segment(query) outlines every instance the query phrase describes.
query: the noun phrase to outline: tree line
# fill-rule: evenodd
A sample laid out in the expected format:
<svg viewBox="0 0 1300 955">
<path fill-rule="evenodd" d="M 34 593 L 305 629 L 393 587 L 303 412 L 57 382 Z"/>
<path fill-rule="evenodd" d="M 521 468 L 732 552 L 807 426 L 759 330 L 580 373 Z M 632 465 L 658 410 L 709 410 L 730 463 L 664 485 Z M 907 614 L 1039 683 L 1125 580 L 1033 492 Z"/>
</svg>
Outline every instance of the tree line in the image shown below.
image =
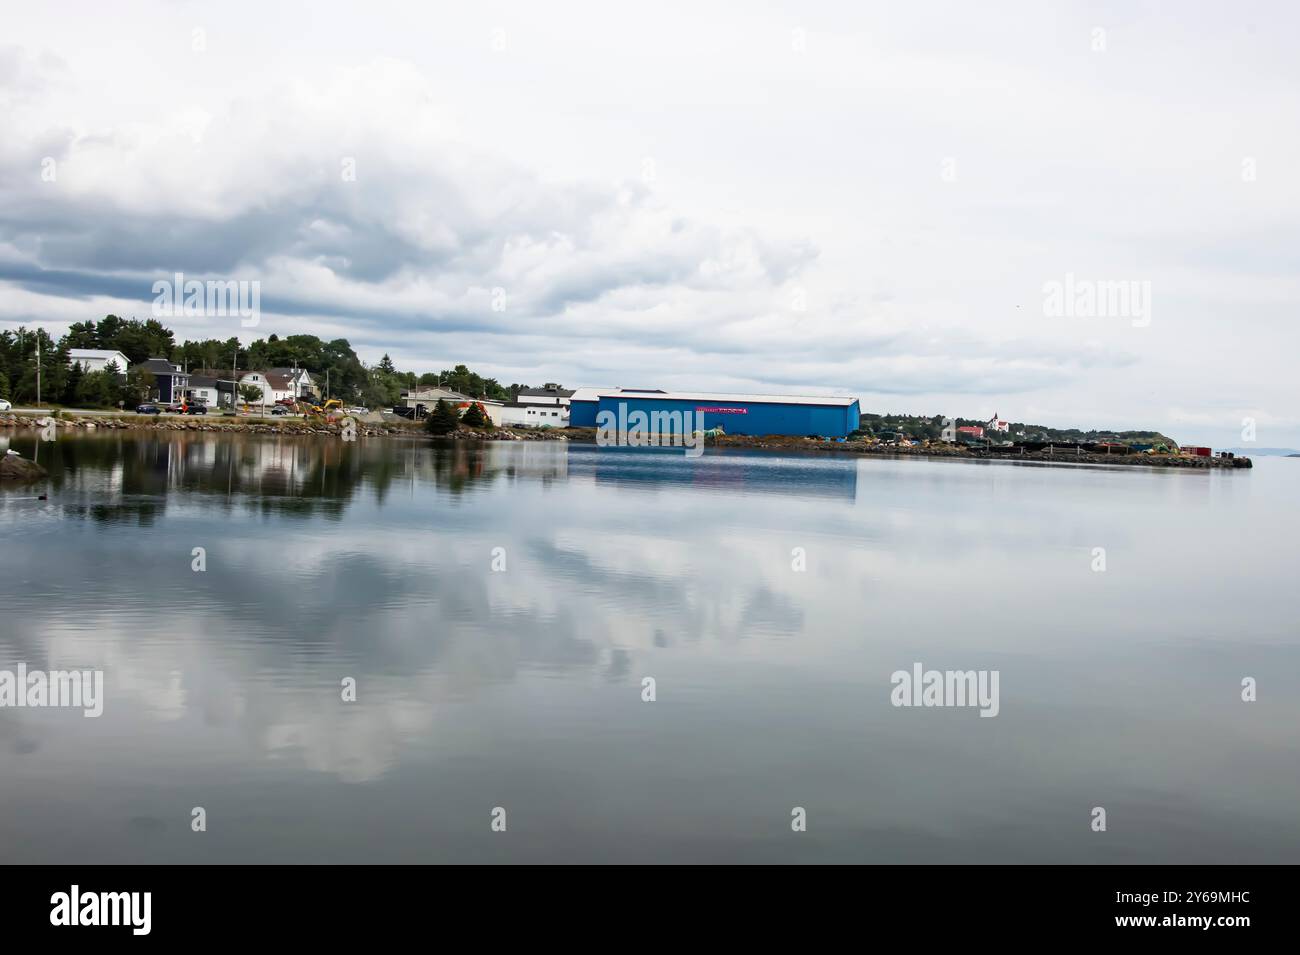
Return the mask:
<svg viewBox="0 0 1300 955">
<path fill-rule="evenodd" d="M 0 396 L 20 405 L 37 402 L 37 351 L 40 355 L 40 396 L 42 403 L 84 407 L 114 407 L 120 402 L 131 405 L 144 399 L 153 385 L 152 377 L 132 369 L 150 358 L 164 358 L 194 374 L 204 371 L 228 376 L 233 367 L 243 371 L 295 366 L 306 369 L 330 396 L 375 408 L 396 405 L 403 390 L 440 386 L 477 398 L 512 400 L 526 384 L 503 385 L 494 378 L 481 376 L 462 364 L 437 372 L 399 371 L 386 353 L 377 364 L 368 365 L 357 356 L 347 339 L 323 340 L 314 335 L 267 336 L 245 345 L 236 337 L 176 342 L 174 332 L 155 319 L 139 320 L 110 315 L 101 320 L 75 323 L 56 341 L 43 329 L 0 330 Z M 91 372 L 69 364 L 69 349 L 119 350 L 127 359 L 130 367 Z"/>
<path fill-rule="evenodd" d="M 1090 443 L 1107 440 L 1128 443 L 1173 444 L 1172 440 L 1158 431 L 1146 430 L 1085 430 L 1066 428 L 1054 428 L 1039 424 L 1010 421 L 1008 433 L 989 433 L 986 437 L 1004 440 L 1049 441 Z M 942 415 L 918 415 L 888 412 L 883 414 L 865 413 L 860 416 L 859 432 L 865 435 L 878 436 L 892 434 L 904 434 L 917 439 L 941 440 L 946 417 Z M 986 426 L 987 420 L 958 417 L 951 420 L 955 427 Z"/>
</svg>

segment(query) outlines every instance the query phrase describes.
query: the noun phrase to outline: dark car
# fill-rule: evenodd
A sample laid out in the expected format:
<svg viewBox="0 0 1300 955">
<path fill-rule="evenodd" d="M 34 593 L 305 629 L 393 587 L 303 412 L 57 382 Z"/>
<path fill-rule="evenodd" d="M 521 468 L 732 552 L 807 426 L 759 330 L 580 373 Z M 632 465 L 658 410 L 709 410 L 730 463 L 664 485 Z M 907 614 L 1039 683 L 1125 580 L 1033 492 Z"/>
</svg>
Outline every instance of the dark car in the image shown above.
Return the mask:
<svg viewBox="0 0 1300 955">
<path fill-rule="evenodd" d="M 140 414 L 151 414 L 156 415 L 161 413 L 161 408 L 157 405 L 149 403 L 139 405 L 136 409 L 136 412 Z"/>
<path fill-rule="evenodd" d="M 191 404 L 185 407 L 184 413 L 192 415 L 207 415 L 207 409 L 204 404 Z"/>
<path fill-rule="evenodd" d="M 270 409 L 270 414 L 274 416 L 283 416 L 291 413 L 289 408 L 284 405 L 278 404 Z"/>
</svg>

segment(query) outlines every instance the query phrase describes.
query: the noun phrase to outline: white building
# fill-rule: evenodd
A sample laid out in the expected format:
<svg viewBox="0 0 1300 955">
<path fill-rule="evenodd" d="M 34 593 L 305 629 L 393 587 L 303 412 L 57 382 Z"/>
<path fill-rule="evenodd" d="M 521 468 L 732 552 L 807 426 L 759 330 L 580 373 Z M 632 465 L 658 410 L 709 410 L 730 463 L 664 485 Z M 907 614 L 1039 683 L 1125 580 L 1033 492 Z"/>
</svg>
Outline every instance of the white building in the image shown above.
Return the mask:
<svg viewBox="0 0 1300 955">
<path fill-rule="evenodd" d="M 569 401 L 575 392 L 566 390 L 553 383 L 548 383 L 542 388 L 520 389 L 515 401 L 505 404 L 502 409 L 502 423 L 508 426 L 525 427 L 567 427 L 569 423 Z"/>
<path fill-rule="evenodd" d="M 475 403 L 479 404 L 492 424 L 499 427 L 503 424 L 503 418 L 504 402 L 491 399 L 470 399 Z M 469 405 L 468 401 L 458 409 L 462 417 Z"/>
<path fill-rule="evenodd" d="M 502 410 L 502 424 L 511 427 L 568 427 L 569 413 L 567 407 L 529 405 L 518 402 L 504 404 Z"/>
<path fill-rule="evenodd" d="M 190 400 L 215 409 L 219 404 L 219 394 L 217 384 L 218 380 L 214 377 L 198 375 L 190 375 L 186 395 Z"/>
<path fill-rule="evenodd" d="M 996 411 L 994 415 L 984 426 L 986 431 L 1009 432 L 1010 422 L 999 418 Z"/>
<path fill-rule="evenodd" d="M 281 367 L 269 369 L 266 374 L 279 376 L 287 380 L 296 397 L 303 397 L 315 394 L 315 386 L 311 376 L 305 368 Z"/>
<path fill-rule="evenodd" d="M 298 396 L 294 383 L 287 377 L 268 371 L 249 371 L 239 377 L 239 387 L 250 386 L 261 389 L 262 395 L 258 401 L 250 404 L 271 405 L 283 399 L 295 400 Z M 243 401 L 242 394 L 239 400 Z"/>
<path fill-rule="evenodd" d="M 111 363 L 115 364 L 120 374 L 125 374 L 130 367 L 130 361 L 122 352 L 114 350 L 104 350 L 71 348 L 69 352 L 68 363 L 69 367 L 80 364 L 84 372 L 97 372 L 102 371 Z"/>
</svg>

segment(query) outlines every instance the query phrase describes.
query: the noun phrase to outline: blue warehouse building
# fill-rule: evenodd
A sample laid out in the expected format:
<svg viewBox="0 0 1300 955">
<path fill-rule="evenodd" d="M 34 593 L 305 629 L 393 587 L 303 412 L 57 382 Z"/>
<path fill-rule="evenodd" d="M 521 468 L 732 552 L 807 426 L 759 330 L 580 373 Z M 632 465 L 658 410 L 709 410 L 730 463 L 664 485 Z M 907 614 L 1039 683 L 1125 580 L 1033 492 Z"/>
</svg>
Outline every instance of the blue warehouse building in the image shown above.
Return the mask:
<svg viewBox="0 0 1300 955">
<path fill-rule="evenodd" d="M 845 397 L 750 395 L 661 391 L 649 389 L 578 389 L 570 399 L 570 425 L 574 427 L 596 427 L 598 413 L 609 412 L 617 420 L 625 420 L 628 414 L 638 410 L 652 416 L 656 412 L 702 412 L 704 429 L 720 427 L 726 434 L 755 436 L 774 435 L 844 437 L 859 428 L 860 411 L 858 399 Z"/>
</svg>

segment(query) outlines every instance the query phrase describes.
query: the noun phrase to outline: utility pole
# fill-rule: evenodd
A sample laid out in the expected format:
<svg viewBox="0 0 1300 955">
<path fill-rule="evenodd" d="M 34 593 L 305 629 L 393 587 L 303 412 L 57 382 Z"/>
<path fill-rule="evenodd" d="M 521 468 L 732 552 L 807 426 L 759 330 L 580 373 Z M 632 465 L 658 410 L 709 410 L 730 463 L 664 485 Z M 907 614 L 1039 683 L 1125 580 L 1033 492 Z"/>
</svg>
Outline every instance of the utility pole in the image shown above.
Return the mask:
<svg viewBox="0 0 1300 955">
<path fill-rule="evenodd" d="M 37 406 L 39 407 L 41 403 L 41 356 L 40 347 L 39 328 L 36 333 L 36 382 Z"/>
<path fill-rule="evenodd" d="M 231 410 L 233 413 L 236 409 L 235 405 L 237 386 L 237 357 L 238 347 L 236 344 L 232 358 L 232 371 Z"/>
</svg>

